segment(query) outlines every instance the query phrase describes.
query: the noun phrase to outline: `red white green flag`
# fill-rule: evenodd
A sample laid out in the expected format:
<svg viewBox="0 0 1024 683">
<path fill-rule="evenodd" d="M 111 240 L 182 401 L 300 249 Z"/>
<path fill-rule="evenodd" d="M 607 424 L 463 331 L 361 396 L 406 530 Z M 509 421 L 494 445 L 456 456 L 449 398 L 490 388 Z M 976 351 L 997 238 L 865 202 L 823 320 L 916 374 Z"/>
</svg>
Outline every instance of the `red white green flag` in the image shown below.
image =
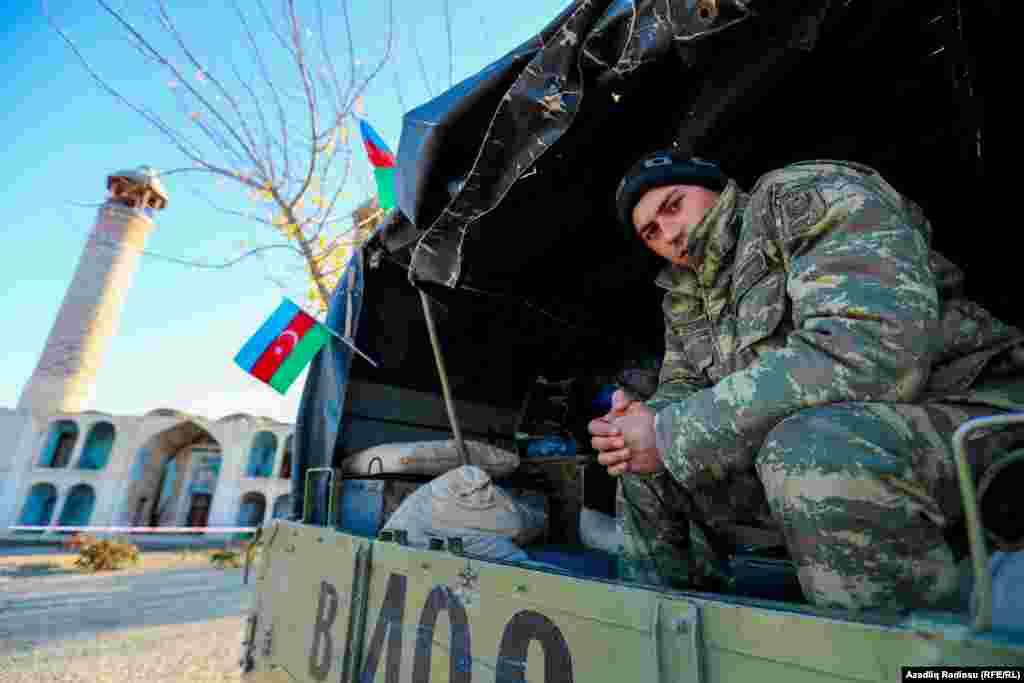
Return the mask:
<svg viewBox="0 0 1024 683">
<path fill-rule="evenodd" d="M 326 342 L 332 333 L 324 326 L 286 297 L 283 302 L 243 347 L 234 360 L 242 369 L 269 385 L 284 395 L 296 378 Z"/>
<path fill-rule="evenodd" d="M 359 119 L 360 129 L 369 161 L 374 168 L 374 173 L 378 190 L 378 201 L 381 209 L 387 210 L 396 207 L 396 193 L 397 163 L 394 155 L 378 133 L 366 121 Z"/>
</svg>

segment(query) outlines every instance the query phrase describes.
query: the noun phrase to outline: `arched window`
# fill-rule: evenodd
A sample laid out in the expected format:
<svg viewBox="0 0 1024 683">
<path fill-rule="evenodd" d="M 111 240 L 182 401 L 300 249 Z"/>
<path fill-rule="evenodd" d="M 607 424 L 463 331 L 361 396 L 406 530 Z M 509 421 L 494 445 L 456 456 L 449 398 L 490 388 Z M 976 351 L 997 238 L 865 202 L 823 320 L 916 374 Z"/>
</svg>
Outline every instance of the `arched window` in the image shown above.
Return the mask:
<svg viewBox="0 0 1024 683">
<path fill-rule="evenodd" d="M 250 452 L 246 476 L 253 477 L 268 477 L 272 476 L 274 458 L 277 448 L 277 440 L 274 434 L 263 430 L 255 436 Z"/>
<path fill-rule="evenodd" d="M 109 459 L 115 436 L 115 430 L 112 424 L 104 421 L 94 425 L 88 433 L 78 465 L 78 469 L 95 470 L 100 470 L 105 467 Z"/>
<path fill-rule="evenodd" d="M 291 509 L 291 494 L 285 494 L 280 496 L 275 500 L 272 511 L 272 517 L 274 519 L 287 517 L 290 513 Z"/>
<path fill-rule="evenodd" d="M 78 435 L 78 428 L 75 422 L 68 420 L 57 420 L 50 425 L 49 434 L 39 460 L 39 466 L 58 468 L 68 466 Z"/>
<path fill-rule="evenodd" d="M 291 476 L 293 445 L 294 435 L 290 434 L 286 439 L 283 451 L 282 462 L 279 476 L 283 479 L 289 479 Z"/>
<path fill-rule="evenodd" d="M 95 505 L 95 496 L 92 487 L 86 484 L 78 484 L 71 489 L 65 502 L 59 520 L 59 526 L 87 526 Z"/>
<path fill-rule="evenodd" d="M 256 492 L 251 492 L 244 495 L 241 502 L 238 520 L 238 526 L 243 527 L 254 527 L 262 525 L 265 513 L 266 503 L 264 496 L 260 493 Z"/>
<path fill-rule="evenodd" d="M 50 483 L 37 483 L 31 488 L 27 499 L 23 507 L 19 521 L 19 525 L 28 526 L 48 526 L 53 514 L 57 498 L 57 489 Z"/>
</svg>

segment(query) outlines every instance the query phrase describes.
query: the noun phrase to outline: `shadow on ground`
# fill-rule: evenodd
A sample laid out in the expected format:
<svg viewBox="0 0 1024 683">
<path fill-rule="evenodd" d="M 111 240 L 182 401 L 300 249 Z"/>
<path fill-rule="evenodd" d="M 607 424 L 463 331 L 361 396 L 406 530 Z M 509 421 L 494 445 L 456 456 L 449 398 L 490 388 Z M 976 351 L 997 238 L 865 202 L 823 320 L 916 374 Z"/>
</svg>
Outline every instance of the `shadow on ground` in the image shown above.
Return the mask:
<svg viewBox="0 0 1024 683">
<path fill-rule="evenodd" d="M 37 562 L 5 567 L 0 567 L 0 579 L 5 578 L 35 578 L 42 577 L 75 574 L 80 573 L 74 570 L 53 562 Z"/>
<path fill-rule="evenodd" d="M 252 577 L 247 585 L 243 584 L 243 570 L 185 569 L 129 574 L 119 572 L 84 574 L 44 561 L 0 569 L 21 572 L 21 580 L 0 582 L 0 612 L 5 616 L 0 622 L 0 653 L 32 649 L 50 641 L 79 637 L 96 637 L 107 632 L 213 620 L 228 617 L 245 616 L 251 603 Z"/>
</svg>

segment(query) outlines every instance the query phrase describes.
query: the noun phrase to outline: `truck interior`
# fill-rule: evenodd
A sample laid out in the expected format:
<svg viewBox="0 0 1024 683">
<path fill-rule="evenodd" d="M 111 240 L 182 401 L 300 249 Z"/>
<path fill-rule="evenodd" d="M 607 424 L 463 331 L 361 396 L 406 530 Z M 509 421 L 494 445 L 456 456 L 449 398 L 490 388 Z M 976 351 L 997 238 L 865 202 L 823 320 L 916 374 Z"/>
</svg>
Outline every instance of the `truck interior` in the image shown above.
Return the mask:
<svg viewBox="0 0 1024 683">
<path fill-rule="evenodd" d="M 876 1 L 751 3 L 701 0 L 685 3 L 695 14 L 750 11 L 746 19 L 701 39 L 676 41 L 654 58 L 616 75 L 585 75 L 583 95 L 572 123 L 492 207 L 467 225 L 455 281 L 410 273 L 417 244 L 451 199 L 474 160 L 498 103 L 518 70 L 460 107 L 450 108 L 449 127 L 438 136 L 428 178 L 418 185 L 415 217 L 396 210 L 363 250 L 365 283 L 356 345 L 379 362 L 376 368 L 357 355 L 351 365 L 342 420 L 343 444 L 334 454 L 334 468 L 354 453 L 380 444 L 452 438 L 418 288 L 431 298 L 449 383 L 465 438 L 494 444 L 521 455 L 521 472 L 500 484 L 546 491 L 553 501 L 545 543 L 525 549 L 549 570 L 616 581 L 614 556 L 582 545 L 575 527 L 582 507 L 614 515 L 615 483 L 593 457 L 586 426 L 624 370 L 657 364 L 663 352 L 661 296 L 653 281 L 660 263 L 614 221 L 613 196 L 622 174 L 641 154 L 670 145 L 716 162 L 748 191 L 761 174 L 795 161 L 839 158 L 869 165 L 924 208 L 934 227 L 934 247 L 966 270 L 966 294 L 1012 325 L 1024 322 L 1004 282 L 1016 257 L 1010 250 L 992 250 L 986 215 L 984 96 L 994 75 L 992 30 L 1000 3 Z M 739 551 L 733 559 L 741 595 L 794 602 L 804 600 L 786 557 Z M 344 497 L 368 494 L 354 482 L 344 491 L 336 528 L 374 537 L 382 527 L 357 520 Z M 532 457 L 529 445 L 549 435 L 575 442 L 575 453 Z M 430 477 L 362 476 L 359 481 L 425 483 Z"/>
</svg>

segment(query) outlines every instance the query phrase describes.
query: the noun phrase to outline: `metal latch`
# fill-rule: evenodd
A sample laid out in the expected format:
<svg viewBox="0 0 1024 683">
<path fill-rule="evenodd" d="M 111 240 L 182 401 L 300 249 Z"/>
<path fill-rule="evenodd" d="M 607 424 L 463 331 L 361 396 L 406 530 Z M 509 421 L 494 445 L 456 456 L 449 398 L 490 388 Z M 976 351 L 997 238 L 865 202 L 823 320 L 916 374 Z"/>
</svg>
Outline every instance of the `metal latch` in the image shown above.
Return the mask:
<svg viewBox="0 0 1024 683">
<path fill-rule="evenodd" d="M 245 554 L 243 581 L 243 585 L 247 585 L 249 576 L 250 566 L 255 555 L 256 550 L 261 543 L 263 528 L 265 527 L 259 526 L 254 536 L 246 547 Z"/>
<path fill-rule="evenodd" d="M 242 642 L 243 650 L 239 664 L 244 674 L 252 671 L 254 667 L 253 651 L 255 646 L 255 641 L 258 618 L 258 613 L 253 613 L 247 619 L 245 634 L 245 638 Z"/>
<path fill-rule="evenodd" d="M 272 641 L 273 633 L 272 624 L 268 624 L 265 629 L 261 654 L 264 658 L 270 657 L 272 650 Z"/>
</svg>

